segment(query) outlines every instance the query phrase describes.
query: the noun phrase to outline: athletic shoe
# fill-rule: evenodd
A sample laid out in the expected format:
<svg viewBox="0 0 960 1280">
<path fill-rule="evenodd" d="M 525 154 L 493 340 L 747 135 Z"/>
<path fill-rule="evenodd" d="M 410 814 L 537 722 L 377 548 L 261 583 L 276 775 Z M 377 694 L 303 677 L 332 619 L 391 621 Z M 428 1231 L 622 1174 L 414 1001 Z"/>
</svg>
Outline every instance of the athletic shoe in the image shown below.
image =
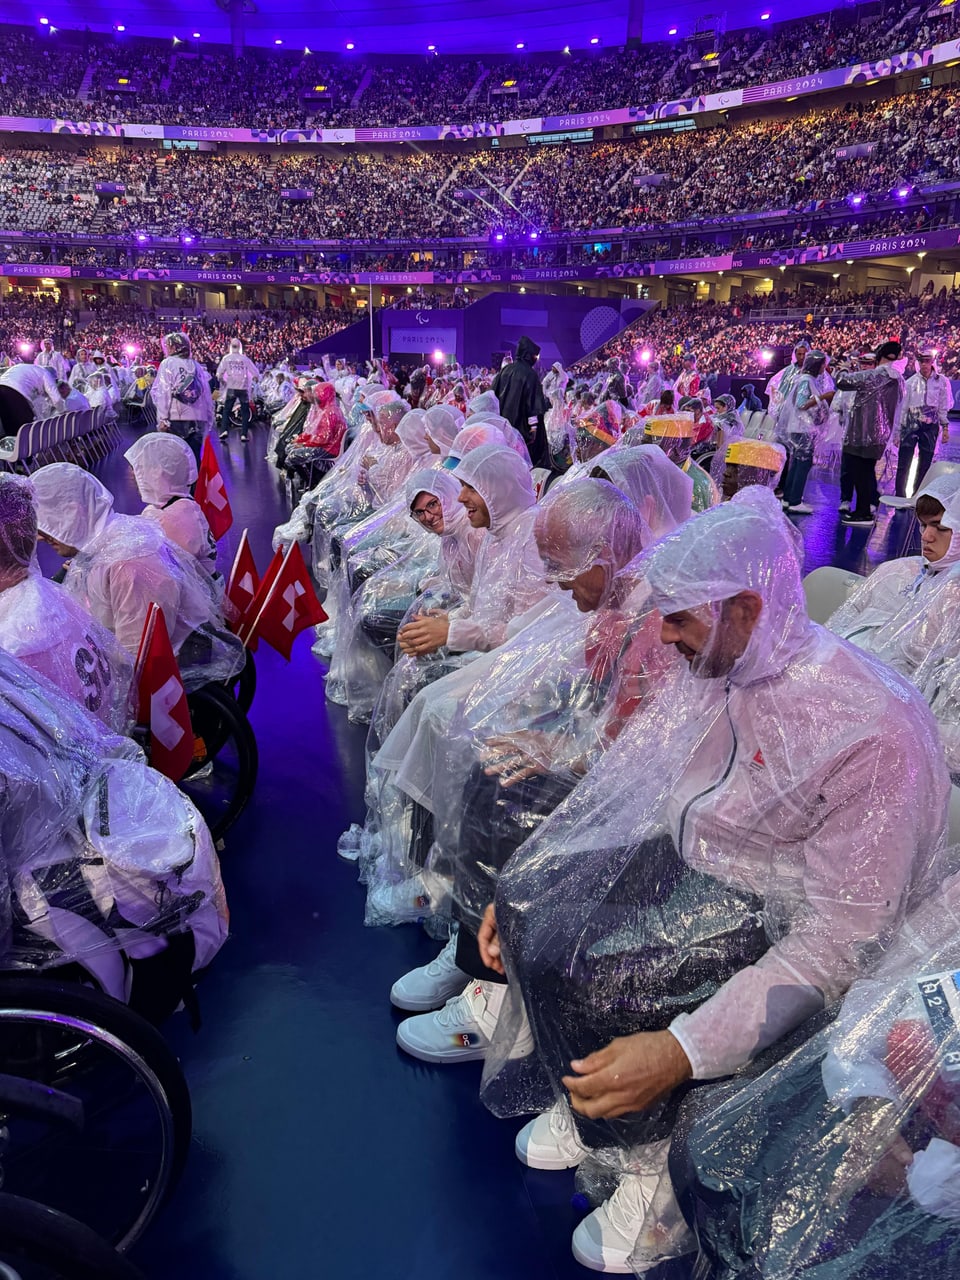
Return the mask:
<svg viewBox="0 0 960 1280">
<path fill-rule="evenodd" d="M 577 1261 L 590 1270 L 615 1274 L 633 1274 L 641 1270 L 651 1270 L 664 1260 L 659 1259 L 637 1266 L 631 1264 L 660 1180 L 660 1175 L 625 1174 L 613 1195 L 598 1208 L 584 1218 L 573 1233 L 572 1250 Z"/>
<path fill-rule="evenodd" d="M 813 507 L 809 504 L 805 503 L 801 503 L 793 506 L 785 506 L 784 510 L 787 514 L 794 515 L 804 515 L 813 513 Z"/>
<path fill-rule="evenodd" d="M 467 986 L 461 994 L 448 1001 L 442 1009 L 434 1013 L 425 1013 L 406 1020 L 399 1025 L 396 1037 L 398 1046 L 413 1057 L 423 1061 L 442 1064 L 480 1060 L 485 1057 L 507 990 L 507 985 L 478 981 Z"/>
<path fill-rule="evenodd" d="M 241 442 L 245 443 L 247 442 L 249 438 L 247 434 L 241 434 Z"/>
<path fill-rule="evenodd" d="M 224 431 L 220 433 L 219 438 L 222 441 L 226 441 L 228 438 L 228 432 Z"/>
<path fill-rule="evenodd" d="M 440 1009 L 453 997 L 463 991 L 464 985 L 470 981 L 470 975 L 458 968 L 455 962 L 457 940 L 455 934 L 435 959 L 428 964 L 406 974 L 395 983 L 390 992 L 391 1003 L 399 1009 L 417 1012 Z"/>
<path fill-rule="evenodd" d="M 866 516 L 862 516 L 855 512 L 846 512 L 841 517 L 840 525 L 855 527 L 872 527 L 875 523 L 875 519 L 872 515 Z"/>
<path fill-rule="evenodd" d="M 576 1167 L 589 1154 L 579 1141 L 567 1107 L 564 1103 L 558 1102 L 547 1111 L 525 1125 L 518 1134 L 515 1143 L 515 1151 L 519 1162 L 531 1168 L 554 1171 Z"/>
<path fill-rule="evenodd" d="M 851 505 L 849 501 L 841 501 L 839 508 L 840 513 L 846 513 L 850 511 Z"/>
</svg>

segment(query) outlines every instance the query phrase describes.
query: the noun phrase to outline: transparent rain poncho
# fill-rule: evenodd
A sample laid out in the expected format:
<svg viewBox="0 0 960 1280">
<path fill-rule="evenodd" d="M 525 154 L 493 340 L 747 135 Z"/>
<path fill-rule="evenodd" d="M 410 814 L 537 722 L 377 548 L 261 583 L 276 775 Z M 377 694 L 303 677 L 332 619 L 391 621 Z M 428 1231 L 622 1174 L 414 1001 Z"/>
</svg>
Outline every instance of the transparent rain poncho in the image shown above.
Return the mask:
<svg viewBox="0 0 960 1280">
<path fill-rule="evenodd" d="M 430 755 L 421 751 L 421 720 L 445 723 L 461 689 L 473 682 L 469 670 L 478 652 L 489 651 L 502 644 L 530 610 L 545 606 L 554 590 L 548 583 L 534 536 L 535 511 L 529 469 L 515 453 L 501 445 L 483 445 L 467 454 L 458 465 L 455 477 L 477 489 L 489 509 L 491 523 L 480 540 L 469 590 L 464 601 L 448 612 L 450 623 L 448 644 L 429 656 L 401 656 L 385 681 L 372 718 L 369 745 L 367 836 L 379 836 L 379 848 L 406 849 L 410 798 L 429 809 Z M 375 923 L 392 918 L 392 904 L 368 902 L 368 922 Z M 400 864 L 403 855 L 390 855 L 391 863 Z M 410 611 L 411 618 L 419 611 L 416 604 Z"/>
<path fill-rule="evenodd" d="M 142 515 L 159 525 L 165 536 L 195 559 L 201 570 L 211 577 L 216 574 L 217 546 L 202 510 L 192 497 L 193 487 L 197 479 L 197 465 L 193 452 L 183 439 L 170 433 L 151 432 L 141 437 L 123 455 L 132 467 L 140 496 L 147 505 Z"/>
<path fill-rule="evenodd" d="M 693 518 L 653 547 L 643 571 L 668 636 L 690 655 L 690 669 L 663 678 L 660 690 L 637 710 L 601 761 L 507 863 L 496 887 L 496 918 L 511 987 L 485 1066 L 483 1097 L 500 1116 L 542 1109 L 558 1098 L 570 1064 L 625 1034 L 669 1029 L 681 1044 L 697 1082 L 732 1073 L 840 995 L 897 929 L 907 908 L 940 877 L 949 784 L 932 717 L 915 690 L 893 673 L 807 619 L 794 538 L 780 512 L 738 500 Z M 586 1146 L 620 1153 L 670 1135 L 678 1093 L 621 1120 L 575 1121 Z M 538 1051 L 529 1052 L 524 1007 Z"/>
<path fill-rule="evenodd" d="M 547 497 L 536 521 L 537 543 L 550 575 L 568 584 L 586 574 L 587 590 L 575 583 L 573 600 L 567 593 L 491 656 L 457 707 L 447 728 L 434 737 L 432 804 L 434 846 L 429 859 L 430 871 L 452 882 L 455 913 L 475 929 L 494 888 L 498 867 L 597 761 L 677 658 L 659 643 L 659 621 L 650 604 L 648 591 L 629 566 L 653 537 L 635 505 L 606 480 L 586 479 Z"/>
<path fill-rule="evenodd" d="M 448 609 L 461 600 L 468 589 L 480 532 L 471 529 L 464 508 L 457 502 L 461 484 L 443 470 L 429 469 L 415 472 L 407 481 L 404 501 L 413 536 L 403 541 L 399 535 L 391 537 L 391 546 L 404 548 L 395 561 L 370 574 L 353 592 L 338 631 L 337 645 L 327 682 L 327 697 L 346 703 L 354 722 L 369 722 L 380 688 L 394 661 L 397 630 L 416 600 L 420 609 Z M 415 521 L 411 509 L 419 495 L 427 495 L 441 505 L 443 530 L 439 537 L 433 525 Z M 331 689 L 332 680 L 338 681 L 337 689 Z"/>
<path fill-rule="evenodd" d="M 4 474 L 0 481 L 0 647 L 52 682 L 70 698 L 98 717 L 111 732 L 125 734 L 133 723 L 131 683 L 133 662 L 111 633 L 103 627 L 60 586 L 42 578 L 35 557 L 37 534 L 33 488 L 28 480 Z"/>
<path fill-rule="evenodd" d="M 101 724 L 51 684 L 7 654 L 0 651 L 0 949 L 5 967 L 36 970 L 75 961 L 85 967 L 108 994 L 126 1000 L 131 980 L 126 962 L 155 955 L 176 934 L 192 934 L 196 970 L 208 964 L 227 936 L 227 911 L 217 860 L 206 824 L 192 804 L 168 779 L 148 768 L 133 741 L 107 733 Z"/>
<path fill-rule="evenodd" d="M 643 424 L 625 430 L 622 443 L 627 446 L 644 443 L 655 443 L 691 479 L 693 486 L 693 510 L 698 512 L 705 510 L 719 502 L 720 494 L 709 473 L 691 459 L 695 430 L 693 415 L 689 413 L 677 413 L 672 415 L 655 415 L 643 420 Z"/>
<path fill-rule="evenodd" d="M 751 487 L 761 487 L 773 490 L 782 472 L 786 459 L 785 449 L 781 445 L 759 440 L 743 439 L 730 443 L 724 451 L 723 465 L 718 477 L 724 501 L 729 500 L 737 493 Z"/>
<path fill-rule="evenodd" d="M 78 552 L 71 558 L 63 584 L 68 593 L 113 634 L 129 655 L 137 654 L 149 606 L 156 602 L 163 614 L 185 685 L 190 689 L 209 682 L 227 680 L 243 667 L 245 656 L 241 644 L 226 628 L 213 594 L 191 558 L 165 538 L 158 526 L 144 518 L 119 515 L 113 511 L 113 496 L 95 476 L 71 464 L 57 463 L 41 468 L 33 476 L 39 530 Z"/>
<path fill-rule="evenodd" d="M 452 405 L 437 405 L 425 411 L 426 417 L 426 431 L 428 439 L 433 441 L 438 450 L 441 460 L 445 460 L 456 436 L 463 426 L 463 415 Z"/>
<path fill-rule="evenodd" d="M 843 450 L 858 456 L 877 459 L 882 457 L 890 441 L 897 438 L 905 391 L 903 379 L 894 364 L 884 364 L 872 369 L 838 372 L 836 386 L 841 392 L 854 394 L 846 409 Z"/>
<path fill-rule="evenodd" d="M 946 508 L 938 524 L 953 531 L 948 548 L 939 561 L 915 556 L 887 562 L 876 569 L 828 621 L 829 628 L 892 666 L 920 690 L 937 719 L 950 773 L 960 777 L 960 569 L 960 478 L 941 475 L 920 491 L 935 499 Z"/>
<path fill-rule="evenodd" d="M 960 1057 L 960 883 L 955 875 L 912 914 L 873 977 L 854 982 L 835 1017 L 783 1059 L 745 1082 L 733 1081 L 693 1095 L 683 1109 L 670 1164 L 676 1193 L 689 1220 L 695 1221 L 702 1260 L 716 1280 L 732 1280 L 747 1273 L 761 1280 L 791 1280 L 802 1275 L 829 1280 L 918 1280 L 955 1274 L 960 1264 L 960 1086 L 956 1064 Z"/>
<path fill-rule="evenodd" d="M 675 465 L 656 444 L 643 444 L 609 450 L 603 457 L 596 459 L 590 474 L 610 481 L 634 503 L 647 525 L 654 540 L 669 532 L 690 516 L 693 488 L 692 480 Z"/>
</svg>

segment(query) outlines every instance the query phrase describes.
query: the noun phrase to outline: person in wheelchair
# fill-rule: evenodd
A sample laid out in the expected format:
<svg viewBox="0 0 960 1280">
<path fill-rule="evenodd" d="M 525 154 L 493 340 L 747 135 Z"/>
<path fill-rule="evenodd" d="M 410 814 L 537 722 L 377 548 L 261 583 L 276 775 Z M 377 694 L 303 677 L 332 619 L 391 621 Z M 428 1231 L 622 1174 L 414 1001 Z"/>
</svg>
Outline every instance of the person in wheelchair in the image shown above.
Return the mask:
<svg viewBox="0 0 960 1280">
<path fill-rule="evenodd" d="M 187 691 L 211 682 L 229 680 L 245 666 L 245 652 L 240 642 L 228 632 L 211 586 L 205 581 L 192 558 L 167 539 L 159 526 L 140 517 L 116 514 L 113 496 L 97 478 L 73 464 L 56 463 L 40 468 L 32 478 L 35 491 L 39 536 L 68 561 L 63 582 L 67 591 L 116 637 L 127 653 L 136 656 L 151 602 L 161 608 Z"/>
<path fill-rule="evenodd" d="M 192 995 L 193 975 L 208 965 L 226 939 L 228 914 L 217 858 L 207 826 L 195 807 L 167 778 L 148 767 L 133 740 L 110 734 L 98 720 L 46 679 L 0 649 L 0 943 L 0 965 L 18 970 L 79 969 L 83 978 L 157 1022 Z"/>
<path fill-rule="evenodd" d="M 195 455 L 180 437 L 168 433 L 152 432 L 140 437 L 123 456 L 131 466 L 141 499 L 147 504 L 142 515 L 159 525 L 165 536 L 193 558 L 202 572 L 210 579 L 223 582 L 217 572 L 217 546 L 204 513 L 192 497 L 198 473 Z"/>
<path fill-rule="evenodd" d="M 736 493 L 751 486 L 759 486 L 773 490 L 783 470 L 786 459 L 786 451 L 783 446 L 770 442 L 743 438 L 727 444 L 723 452 L 723 468 L 720 472 L 722 501 L 729 501 Z M 714 478 L 719 472 L 715 466 L 711 471 Z"/>
<path fill-rule="evenodd" d="M 296 477 L 305 488 L 309 488 L 320 480 L 332 466 L 339 454 L 347 428 L 347 423 L 339 406 L 334 386 L 328 382 L 319 382 L 313 389 L 311 404 L 301 433 L 292 436 L 286 450 L 283 464 L 290 479 Z"/>
<path fill-rule="evenodd" d="M 127 735 L 134 718 L 131 687 L 133 666 L 129 653 L 62 586 L 43 578 L 36 561 L 37 521 L 32 485 L 25 478 L 0 474 L 0 647 L 59 687 L 66 696 L 83 706 L 115 734 Z"/>
</svg>

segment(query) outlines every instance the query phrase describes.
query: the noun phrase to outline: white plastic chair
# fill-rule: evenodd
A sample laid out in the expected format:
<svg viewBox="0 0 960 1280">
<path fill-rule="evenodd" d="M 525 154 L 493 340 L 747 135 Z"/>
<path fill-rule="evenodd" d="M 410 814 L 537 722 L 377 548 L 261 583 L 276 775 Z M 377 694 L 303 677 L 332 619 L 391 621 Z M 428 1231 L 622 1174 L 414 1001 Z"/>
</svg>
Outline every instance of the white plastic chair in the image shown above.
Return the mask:
<svg viewBox="0 0 960 1280">
<path fill-rule="evenodd" d="M 930 481 L 942 475 L 960 472 L 960 462 L 954 462 L 946 460 L 941 460 L 933 463 L 917 486 L 915 493 Z M 905 509 L 914 507 L 914 498 L 899 497 L 895 495 L 883 495 L 879 498 L 881 504 L 897 509 Z"/>
<path fill-rule="evenodd" d="M 855 588 L 865 580 L 862 576 L 854 572 L 831 566 L 824 566 L 813 571 L 803 579 L 803 586 L 809 617 L 816 622 L 823 624 L 847 599 Z"/>
</svg>

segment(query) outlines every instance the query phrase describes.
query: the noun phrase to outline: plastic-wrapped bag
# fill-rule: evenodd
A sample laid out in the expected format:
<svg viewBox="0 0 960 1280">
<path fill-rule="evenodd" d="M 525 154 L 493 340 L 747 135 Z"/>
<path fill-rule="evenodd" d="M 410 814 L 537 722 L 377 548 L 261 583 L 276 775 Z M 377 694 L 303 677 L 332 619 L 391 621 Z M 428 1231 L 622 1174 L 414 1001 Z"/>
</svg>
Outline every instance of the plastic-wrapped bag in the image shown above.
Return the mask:
<svg viewBox="0 0 960 1280">
<path fill-rule="evenodd" d="M 76 962 L 87 968 L 107 992 L 125 1000 L 130 990 L 129 962 L 159 954 L 173 937 L 189 937 L 192 968 L 206 966 L 226 937 L 227 912 L 211 836 L 196 809 L 167 779 L 148 768 L 133 741 L 108 734 L 96 720 L 64 697 L 59 690 L 0 651 L 0 781 L 4 801 L 0 809 L 0 881 L 9 889 L 16 912 L 3 958 L 8 967 L 36 969 Z"/>
<path fill-rule="evenodd" d="M 811 1275 L 833 1280 L 867 1277 L 918 1280 L 933 1273 L 951 1275 L 960 1261 L 956 1179 L 960 1147 L 958 987 L 960 919 L 956 876 L 910 916 L 874 977 L 853 984 L 835 1020 L 779 1062 L 744 1083 L 735 1081 L 693 1096 L 682 1110 L 670 1166 L 685 1214 L 696 1226 L 700 1250 L 717 1280 L 732 1280 L 747 1270 L 765 1280 Z"/>
</svg>

